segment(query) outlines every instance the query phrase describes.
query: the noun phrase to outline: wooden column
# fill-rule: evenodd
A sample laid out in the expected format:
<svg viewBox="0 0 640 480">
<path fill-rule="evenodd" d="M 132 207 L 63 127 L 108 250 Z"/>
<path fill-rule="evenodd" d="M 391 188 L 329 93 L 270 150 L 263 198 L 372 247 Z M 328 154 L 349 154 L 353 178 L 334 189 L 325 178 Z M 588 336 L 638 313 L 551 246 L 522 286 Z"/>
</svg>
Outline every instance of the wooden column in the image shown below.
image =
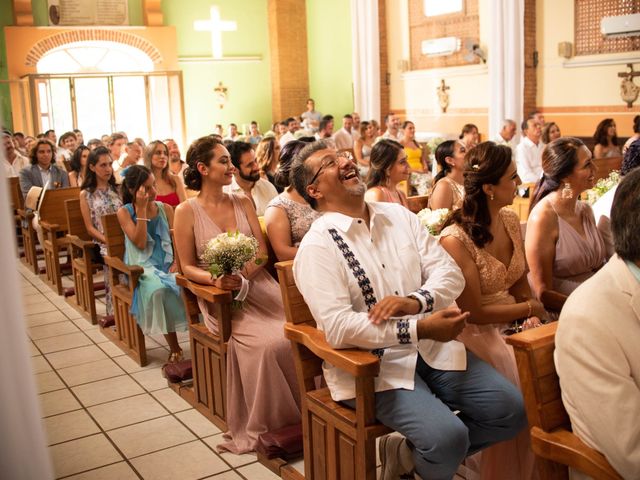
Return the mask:
<svg viewBox="0 0 640 480">
<path fill-rule="evenodd" d="M 516 119 L 518 124 L 531 113 L 537 109 L 537 67 L 536 34 L 536 0 L 525 0 L 524 23 L 524 64 L 525 68 L 524 73 L 523 112 L 523 119 Z"/>
<path fill-rule="evenodd" d="M 13 26 L 33 26 L 34 22 L 32 10 L 31 0 L 12 0 L 13 14 Z"/>
<path fill-rule="evenodd" d="M 383 120 L 386 115 L 390 112 L 390 75 L 388 63 L 388 42 L 387 35 L 386 12 L 386 0 L 378 0 L 378 12 L 379 34 L 380 66 L 380 113 L 381 117 L 379 121 L 381 125 L 384 125 Z"/>
<path fill-rule="evenodd" d="M 269 35 L 271 63 L 272 103 L 272 121 L 280 121 L 290 116 L 298 116 L 305 109 L 306 101 L 309 96 L 308 52 L 307 41 L 306 10 L 305 0 L 268 0 Z"/>
<path fill-rule="evenodd" d="M 143 12 L 144 26 L 163 26 L 163 16 L 161 4 L 161 0 L 143 0 L 142 4 Z"/>
</svg>

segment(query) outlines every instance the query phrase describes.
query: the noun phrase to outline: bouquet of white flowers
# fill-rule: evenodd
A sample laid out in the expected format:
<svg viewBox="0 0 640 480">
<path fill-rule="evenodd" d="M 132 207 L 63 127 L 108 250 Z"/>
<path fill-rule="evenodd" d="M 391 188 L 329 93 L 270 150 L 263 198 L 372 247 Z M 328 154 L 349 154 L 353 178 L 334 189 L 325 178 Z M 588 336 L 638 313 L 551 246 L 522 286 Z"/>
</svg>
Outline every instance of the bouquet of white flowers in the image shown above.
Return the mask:
<svg viewBox="0 0 640 480">
<path fill-rule="evenodd" d="M 420 211 L 417 215 L 422 225 L 427 228 L 430 234 L 435 236 L 439 234 L 442 229 L 442 227 L 449 214 L 449 209 L 444 208 L 440 209 L 432 210 L 427 208 Z"/>
<path fill-rule="evenodd" d="M 620 175 L 619 171 L 615 170 L 610 173 L 608 177 L 603 179 L 599 179 L 594 187 L 586 192 L 587 200 L 587 204 L 593 205 L 597 200 L 614 187 L 620 182 Z"/>
</svg>

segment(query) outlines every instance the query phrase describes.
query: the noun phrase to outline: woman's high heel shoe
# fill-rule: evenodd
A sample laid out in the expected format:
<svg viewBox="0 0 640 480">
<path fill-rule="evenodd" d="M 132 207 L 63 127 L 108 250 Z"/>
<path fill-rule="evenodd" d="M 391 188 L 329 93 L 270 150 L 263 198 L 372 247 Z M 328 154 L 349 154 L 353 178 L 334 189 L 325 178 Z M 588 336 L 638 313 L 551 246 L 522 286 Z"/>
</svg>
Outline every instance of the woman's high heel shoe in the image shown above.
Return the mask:
<svg viewBox="0 0 640 480">
<path fill-rule="evenodd" d="M 183 360 L 183 351 L 181 350 L 177 352 L 171 352 L 168 359 L 167 363 L 178 363 Z"/>
</svg>

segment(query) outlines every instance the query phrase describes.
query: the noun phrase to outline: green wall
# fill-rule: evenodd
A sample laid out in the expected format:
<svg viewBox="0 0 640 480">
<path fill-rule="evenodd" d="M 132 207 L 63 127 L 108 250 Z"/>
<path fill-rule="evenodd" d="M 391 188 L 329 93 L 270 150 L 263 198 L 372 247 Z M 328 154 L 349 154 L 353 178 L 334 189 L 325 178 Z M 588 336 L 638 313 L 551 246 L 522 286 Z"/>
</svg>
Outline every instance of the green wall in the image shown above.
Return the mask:
<svg viewBox="0 0 640 480">
<path fill-rule="evenodd" d="M 3 82 L 8 79 L 8 75 L 6 53 L 6 40 L 3 32 L 0 36 L 0 126 L 7 128 L 12 129 L 11 105 L 9 84 Z M 11 2 L 5 1 L 0 1 L 0 27 L 9 26 L 13 23 Z"/>
<path fill-rule="evenodd" d="M 325 114 L 332 114 L 336 118 L 334 130 L 340 129 L 342 115 L 353 112 L 351 24 L 350 0 L 306 0 L 307 12 L 308 52 L 310 95 L 315 101 L 317 110 Z"/>
<path fill-rule="evenodd" d="M 174 0 L 164 0 L 162 4 L 165 25 L 174 25 L 177 30 L 179 57 L 211 56 L 210 34 L 206 32 L 195 32 L 192 22 L 210 18 L 210 5 L 215 4 L 219 7 L 222 20 L 231 20 L 237 22 L 237 31 L 222 33 L 223 56 L 262 56 L 261 61 L 241 62 L 180 63 L 184 84 L 184 104 L 187 127 L 187 137 L 188 141 L 212 132 L 215 124 L 220 123 L 227 129 L 228 123 L 235 122 L 240 128 L 254 120 L 258 122 L 262 131 L 267 131 L 271 124 L 271 91 L 267 5 L 267 0 L 215 0 L 189 0 L 189 9 L 181 2 Z M 219 108 L 215 98 L 214 89 L 220 81 L 227 87 L 227 102 L 223 109 Z"/>
</svg>

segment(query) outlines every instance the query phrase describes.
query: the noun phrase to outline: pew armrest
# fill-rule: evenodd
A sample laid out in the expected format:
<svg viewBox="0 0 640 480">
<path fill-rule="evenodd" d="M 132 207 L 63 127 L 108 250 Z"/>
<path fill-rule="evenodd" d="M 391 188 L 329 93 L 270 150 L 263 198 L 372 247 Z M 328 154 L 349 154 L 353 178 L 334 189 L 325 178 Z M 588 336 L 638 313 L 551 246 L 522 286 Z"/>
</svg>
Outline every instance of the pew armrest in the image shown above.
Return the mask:
<svg viewBox="0 0 640 480">
<path fill-rule="evenodd" d="M 94 247 L 95 243 L 93 241 L 83 240 L 75 235 L 67 234 L 66 237 L 68 242 L 72 247 L 72 258 L 78 258 L 77 251 L 81 251 L 85 262 L 89 263 L 91 259 L 91 251 Z"/>
<path fill-rule="evenodd" d="M 182 274 L 178 274 L 176 277 L 176 283 L 180 286 L 188 290 L 197 297 L 201 298 L 210 303 L 231 303 L 233 299 L 232 296 L 232 292 L 228 290 L 223 290 L 213 286 L 200 284 L 192 281 Z"/>
<path fill-rule="evenodd" d="M 53 224 L 45 221 L 41 221 L 40 224 L 44 231 L 49 232 L 53 235 L 55 235 L 60 229 L 61 228 L 59 224 Z"/>
<path fill-rule="evenodd" d="M 306 347 L 318 357 L 327 362 L 347 372 L 356 377 L 374 377 L 378 375 L 380 367 L 379 358 L 367 351 L 356 349 L 335 349 L 329 345 L 325 338 L 324 333 L 316 328 L 309 325 L 301 324 L 296 325 L 289 323 L 285 323 L 285 337 L 292 341 L 302 345 Z"/>
<path fill-rule="evenodd" d="M 541 294 L 540 300 L 543 304 L 547 310 L 551 310 L 559 313 L 562 309 L 566 300 L 566 296 L 553 291 L 544 290 Z"/>
<path fill-rule="evenodd" d="M 113 273 L 112 277 L 114 281 L 114 286 L 119 273 L 128 277 L 129 281 L 129 287 L 132 293 L 135 288 L 136 288 L 138 279 L 144 272 L 144 268 L 136 265 L 126 265 L 121 259 L 109 256 L 104 257 L 105 264 L 107 264 Z"/>
<path fill-rule="evenodd" d="M 535 454 L 543 458 L 566 465 L 582 472 L 591 477 L 606 480 L 622 480 L 622 478 L 611 466 L 604 456 L 584 443 L 581 439 L 571 432 L 565 429 L 558 429 L 552 432 L 546 432 L 537 427 L 532 427 L 531 432 L 532 448 Z"/>
</svg>

